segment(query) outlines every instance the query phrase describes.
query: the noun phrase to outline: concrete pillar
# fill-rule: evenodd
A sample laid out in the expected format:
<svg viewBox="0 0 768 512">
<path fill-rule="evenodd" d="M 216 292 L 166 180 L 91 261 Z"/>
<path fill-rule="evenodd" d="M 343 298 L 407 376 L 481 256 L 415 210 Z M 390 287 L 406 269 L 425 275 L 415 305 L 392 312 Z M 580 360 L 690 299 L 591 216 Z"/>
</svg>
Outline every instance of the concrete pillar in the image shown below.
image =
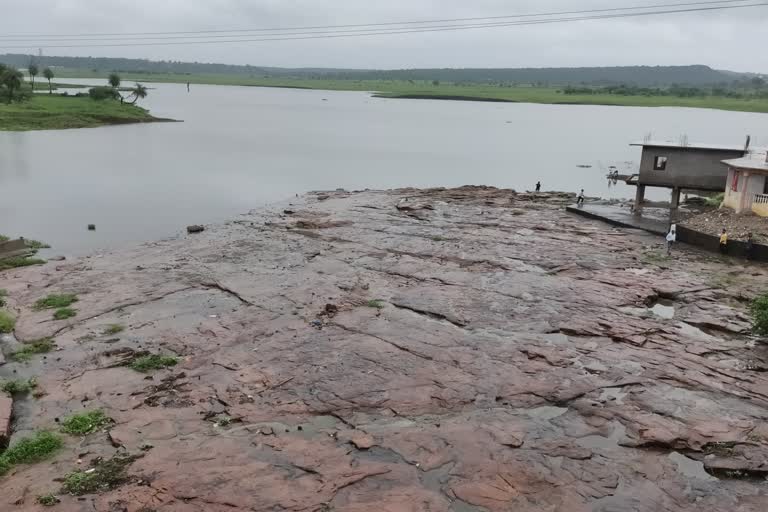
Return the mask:
<svg viewBox="0 0 768 512">
<path fill-rule="evenodd" d="M 646 186 L 639 184 L 637 186 L 636 196 L 634 206 L 634 214 L 638 216 L 642 214 L 642 206 L 644 201 L 645 191 Z"/>
<path fill-rule="evenodd" d="M 745 171 L 741 173 L 738 184 L 738 187 L 741 192 L 739 203 L 736 209 L 736 213 L 739 214 L 751 209 L 751 202 L 749 180 L 750 182 L 750 173 Z"/>
<path fill-rule="evenodd" d="M 670 213 L 670 222 L 675 223 L 677 219 L 677 214 L 679 206 L 681 190 L 679 187 L 674 187 L 671 194 Z"/>
</svg>

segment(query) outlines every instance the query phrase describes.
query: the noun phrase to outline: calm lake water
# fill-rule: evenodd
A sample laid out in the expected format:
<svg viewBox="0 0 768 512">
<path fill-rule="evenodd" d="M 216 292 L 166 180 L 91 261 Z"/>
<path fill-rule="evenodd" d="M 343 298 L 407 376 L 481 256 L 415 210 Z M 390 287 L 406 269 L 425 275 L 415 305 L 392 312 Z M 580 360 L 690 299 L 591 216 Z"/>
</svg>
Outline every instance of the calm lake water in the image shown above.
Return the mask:
<svg viewBox="0 0 768 512">
<path fill-rule="evenodd" d="M 687 133 L 690 141 L 741 143 L 749 132 L 757 144 L 768 145 L 768 115 L 675 108 L 635 108 L 376 99 L 365 93 L 193 85 L 189 94 L 182 84 L 151 84 L 150 96 L 141 103 L 157 116 L 178 119 L 184 123 L 162 123 L 75 130 L 14 133 L 0 132 L 0 233 L 44 240 L 55 247 L 49 253 L 75 255 L 156 239 L 180 232 L 189 224 L 222 221 L 249 210 L 311 190 L 449 186 L 482 184 L 526 190 L 541 179 L 544 189 L 575 191 L 583 187 L 590 196 L 633 197 L 634 189 L 621 184 L 610 189 L 604 177 L 610 164 L 622 171 L 635 169 L 640 150 L 627 146 L 652 131 L 654 138 L 673 139 Z M 88 223 L 98 224 L 95 233 L 85 230 Z M 661 190 L 651 198 L 666 198 Z M 576 165 L 593 165 L 588 170 Z"/>
</svg>

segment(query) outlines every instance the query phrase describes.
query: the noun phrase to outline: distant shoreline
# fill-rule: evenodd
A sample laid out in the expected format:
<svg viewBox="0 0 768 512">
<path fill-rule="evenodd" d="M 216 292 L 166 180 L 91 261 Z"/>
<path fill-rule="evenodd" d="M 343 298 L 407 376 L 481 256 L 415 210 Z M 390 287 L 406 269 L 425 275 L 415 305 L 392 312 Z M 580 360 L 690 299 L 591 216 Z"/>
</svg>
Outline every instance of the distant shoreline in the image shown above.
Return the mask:
<svg viewBox="0 0 768 512">
<path fill-rule="evenodd" d="M 565 94 L 564 87 L 510 86 L 501 86 L 497 84 L 469 83 L 465 84 L 387 80 L 340 80 L 316 78 L 281 78 L 218 74 L 124 73 L 123 82 L 166 83 L 260 87 L 311 90 L 371 92 L 376 98 L 386 98 L 514 103 L 648 107 L 672 107 L 697 108 L 762 113 L 768 113 L 768 99 L 748 99 L 719 96 L 704 96 L 682 97 L 667 95 L 627 95 L 602 93 L 588 94 Z M 101 76 L 88 70 L 63 70 L 59 73 L 62 78 L 94 78 Z"/>
</svg>

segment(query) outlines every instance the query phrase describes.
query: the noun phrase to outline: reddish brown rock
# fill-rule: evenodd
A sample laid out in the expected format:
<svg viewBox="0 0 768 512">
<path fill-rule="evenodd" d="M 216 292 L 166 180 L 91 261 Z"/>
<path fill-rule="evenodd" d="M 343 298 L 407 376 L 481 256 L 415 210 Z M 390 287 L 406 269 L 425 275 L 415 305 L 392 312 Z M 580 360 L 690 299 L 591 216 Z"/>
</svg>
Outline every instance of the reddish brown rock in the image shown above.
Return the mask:
<svg viewBox="0 0 768 512">
<path fill-rule="evenodd" d="M 170 512 L 267 511 L 505 512 L 509 511 L 764 512 L 767 488 L 753 476 L 761 470 L 768 440 L 763 429 L 768 399 L 768 353 L 747 336 L 746 297 L 768 287 L 768 271 L 756 266 L 748 283 L 712 288 L 731 264 L 682 247 L 660 267 L 642 255 L 662 248 L 662 239 L 571 217 L 562 210 L 567 194 L 525 195 L 484 186 L 457 189 L 325 194 L 326 201 L 311 195 L 283 216 L 282 208 L 254 212 L 226 225 L 210 226 L 194 237 L 172 239 L 63 264 L 60 273 L 46 266 L 0 273 L 0 288 L 12 289 L 19 314 L 15 333 L 24 341 L 54 335 L 59 351 L 23 366 L 11 361 L 0 368 L 4 378 L 19 370 L 34 372 L 47 394 L 24 404 L 14 426 L 20 432 L 56 428 L 56 420 L 79 410 L 101 408 L 115 421 L 110 430 L 74 439 L 51 461 L 27 466 L 2 478 L 3 496 L 27 498 L 13 510 L 38 510 L 31 497 L 58 490 L 60 476 L 120 452 L 144 455 L 130 465 L 125 485 L 83 500 L 63 495 L 57 511 L 114 510 Z M 77 293 L 79 315 L 65 323 L 55 323 L 30 305 L 53 290 Z M 130 361 L 145 354 L 176 354 L 178 365 L 146 374 L 129 369 Z M 674 318 L 663 317 L 650 308 L 661 297 L 673 301 Z M 124 324 L 120 337 L 103 336 L 105 324 Z"/>
</svg>

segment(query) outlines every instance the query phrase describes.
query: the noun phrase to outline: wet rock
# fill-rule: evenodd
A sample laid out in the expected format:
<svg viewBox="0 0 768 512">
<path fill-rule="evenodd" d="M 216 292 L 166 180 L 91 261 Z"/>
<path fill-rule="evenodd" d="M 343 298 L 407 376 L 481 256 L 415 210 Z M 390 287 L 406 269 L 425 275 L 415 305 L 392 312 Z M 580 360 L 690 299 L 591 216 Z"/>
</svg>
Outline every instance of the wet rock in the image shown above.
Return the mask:
<svg viewBox="0 0 768 512">
<path fill-rule="evenodd" d="M 186 227 L 187 231 L 190 234 L 203 232 L 205 229 L 205 227 L 201 225 L 191 225 Z"/>
<path fill-rule="evenodd" d="M 680 470 L 671 452 L 713 472 L 756 475 L 762 470 L 768 388 L 767 353 L 747 343 L 746 297 L 768 287 L 768 271 L 756 266 L 747 280 L 713 288 L 713 281 L 731 265 L 692 250 L 661 265 L 643 263 L 649 237 L 568 216 L 561 207 L 574 199 L 570 194 L 523 194 L 487 187 L 325 194 L 334 201 L 296 200 L 291 217 L 282 211 L 255 210 L 246 221 L 207 227 L 205 237 L 180 237 L 62 265 L 62 273 L 34 267 L 2 274 L 0 287 L 13 290 L 17 336 L 26 342 L 53 335 L 59 349 L 53 357 L 33 359 L 45 396 L 24 403 L 14 421 L 18 432 L 56 425 L 56 420 L 84 408 L 104 408 L 116 422 L 108 431 L 90 435 L 79 450 L 85 470 L 96 456 L 108 461 L 117 452 L 145 454 L 128 467 L 126 484 L 88 497 L 88 503 L 63 498 L 60 510 L 109 510 L 111 503 L 159 511 L 322 510 L 585 512 L 589 511 L 678 512 L 763 511 L 766 495 L 761 475 L 720 484 Z M 67 459 L 31 465 L 2 478 L 3 494 L 14 497 L 56 489 Z M 49 321 L 50 314 L 29 307 L 52 290 L 77 290 L 79 315 L 64 327 Z M 141 374 L 125 366 L 137 357 L 149 354 L 178 354 L 178 365 Z M 643 313 L 661 297 L 674 301 L 674 319 Z M 126 326 L 120 337 L 93 336 L 112 323 Z M 36 510 L 30 498 L 19 509 Z"/>
</svg>

